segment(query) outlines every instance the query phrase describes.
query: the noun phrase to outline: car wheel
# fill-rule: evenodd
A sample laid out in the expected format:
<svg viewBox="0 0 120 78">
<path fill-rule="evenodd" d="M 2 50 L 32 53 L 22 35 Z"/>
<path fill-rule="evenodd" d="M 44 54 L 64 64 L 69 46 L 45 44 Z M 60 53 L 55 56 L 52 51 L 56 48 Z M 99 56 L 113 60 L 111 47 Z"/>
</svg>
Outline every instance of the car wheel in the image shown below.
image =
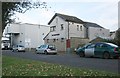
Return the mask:
<svg viewBox="0 0 120 78">
<path fill-rule="evenodd" d="M 85 57 L 85 56 L 84 52 L 80 52 L 79 55 L 81 57 Z"/>
<path fill-rule="evenodd" d="M 18 48 L 16 51 L 19 52 Z"/>
<path fill-rule="evenodd" d="M 103 55 L 104 60 L 105 59 L 109 59 L 110 58 L 110 54 L 107 52 L 106 51 Z"/>
<path fill-rule="evenodd" d="M 54 53 L 54 55 L 57 55 L 57 53 Z"/>
<path fill-rule="evenodd" d="M 44 53 L 47 55 L 48 53 L 45 49 Z"/>
<path fill-rule="evenodd" d="M 11 51 L 14 52 L 14 50 Z"/>
<path fill-rule="evenodd" d="M 36 50 L 35 53 L 35 54 L 39 54 Z"/>
</svg>

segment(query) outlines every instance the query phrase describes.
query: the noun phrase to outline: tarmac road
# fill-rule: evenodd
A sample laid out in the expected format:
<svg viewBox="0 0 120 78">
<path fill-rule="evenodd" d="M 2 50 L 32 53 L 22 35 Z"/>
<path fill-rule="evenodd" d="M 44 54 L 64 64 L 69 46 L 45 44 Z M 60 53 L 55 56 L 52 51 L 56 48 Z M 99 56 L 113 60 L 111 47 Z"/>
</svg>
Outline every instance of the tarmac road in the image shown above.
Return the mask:
<svg viewBox="0 0 120 78">
<path fill-rule="evenodd" d="M 82 68 L 93 69 L 98 70 L 111 72 L 115 73 L 119 73 L 119 70 L 118 70 L 120 66 L 120 59 L 110 59 L 94 58 L 80 58 L 78 55 L 74 54 L 63 54 L 51 55 L 37 54 L 33 52 L 24 52 L 26 53 L 22 52 L 13 52 L 9 50 L 4 50 L 3 52 L 2 50 L 2 55 L 11 56 L 23 58 L 28 59 L 37 60 L 46 62 L 59 64 L 64 65 L 78 67 Z"/>
</svg>

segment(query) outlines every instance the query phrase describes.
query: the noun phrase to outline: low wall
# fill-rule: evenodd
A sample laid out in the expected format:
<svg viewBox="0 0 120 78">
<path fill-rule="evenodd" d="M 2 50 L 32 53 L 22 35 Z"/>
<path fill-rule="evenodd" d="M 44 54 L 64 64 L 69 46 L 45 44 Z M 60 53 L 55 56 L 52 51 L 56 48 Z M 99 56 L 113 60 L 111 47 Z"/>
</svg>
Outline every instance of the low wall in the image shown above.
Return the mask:
<svg viewBox="0 0 120 78">
<path fill-rule="evenodd" d="M 71 47 L 71 51 L 73 52 L 75 48 L 79 47 L 80 45 L 81 47 L 87 43 L 89 43 L 89 39 L 87 38 L 83 38 L 75 37 L 71 37 L 70 41 Z"/>
<path fill-rule="evenodd" d="M 30 52 L 35 52 L 36 49 L 34 48 L 26 48 L 25 51 Z"/>
</svg>

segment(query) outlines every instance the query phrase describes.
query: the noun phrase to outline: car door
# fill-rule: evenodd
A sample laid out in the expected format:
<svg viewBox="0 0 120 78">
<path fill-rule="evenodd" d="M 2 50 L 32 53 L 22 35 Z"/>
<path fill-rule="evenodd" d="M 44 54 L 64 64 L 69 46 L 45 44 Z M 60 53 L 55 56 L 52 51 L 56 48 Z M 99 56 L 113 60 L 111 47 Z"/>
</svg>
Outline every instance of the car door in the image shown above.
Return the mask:
<svg viewBox="0 0 120 78">
<path fill-rule="evenodd" d="M 43 45 L 41 51 L 43 54 L 45 52 L 46 48 L 47 45 Z"/>
<path fill-rule="evenodd" d="M 94 56 L 94 52 L 95 48 L 94 50 L 95 44 L 92 44 L 88 46 L 85 48 L 85 56 Z"/>
<path fill-rule="evenodd" d="M 42 44 L 39 48 L 38 46 L 38 52 L 42 53 L 42 49 L 43 45 Z"/>
<path fill-rule="evenodd" d="M 103 53 L 102 52 L 103 48 L 102 47 L 103 44 L 101 43 L 97 43 L 95 47 L 95 52 L 94 50 L 95 56 L 99 56 L 98 57 L 102 55 Z"/>
</svg>

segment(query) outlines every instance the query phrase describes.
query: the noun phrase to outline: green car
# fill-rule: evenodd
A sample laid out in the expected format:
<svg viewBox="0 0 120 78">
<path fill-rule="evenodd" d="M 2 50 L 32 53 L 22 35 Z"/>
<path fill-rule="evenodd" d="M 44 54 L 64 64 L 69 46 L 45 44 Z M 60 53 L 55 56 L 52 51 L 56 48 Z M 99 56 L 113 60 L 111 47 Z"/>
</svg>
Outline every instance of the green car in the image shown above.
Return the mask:
<svg viewBox="0 0 120 78">
<path fill-rule="evenodd" d="M 110 43 L 102 42 L 98 42 L 100 43 L 94 43 L 88 44 L 82 47 L 83 48 L 78 48 L 77 50 L 77 54 L 81 57 L 89 56 L 100 57 L 107 59 L 113 57 L 111 58 L 116 58 L 120 57 L 120 51 L 118 46 L 114 44 Z"/>
</svg>

